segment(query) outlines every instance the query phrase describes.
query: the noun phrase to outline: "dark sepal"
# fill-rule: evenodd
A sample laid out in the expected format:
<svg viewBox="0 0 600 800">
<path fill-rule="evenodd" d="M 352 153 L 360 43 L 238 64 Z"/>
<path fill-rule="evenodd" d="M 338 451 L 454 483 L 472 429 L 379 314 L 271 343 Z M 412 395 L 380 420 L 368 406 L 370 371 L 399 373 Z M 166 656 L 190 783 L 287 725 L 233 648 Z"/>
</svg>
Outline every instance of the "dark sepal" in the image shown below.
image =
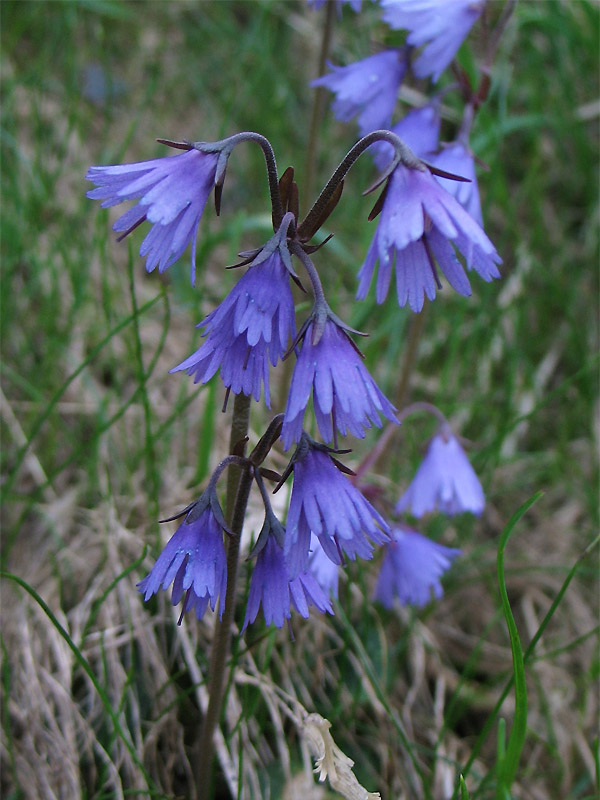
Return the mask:
<svg viewBox="0 0 600 800">
<path fill-rule="evenodd" d="M 381 211 L 387 194 L 389 183 L 388 181 L 385 186 L 383 190 L 376 201 L 368 217 L 368 221 L 371 221 L 377 217 Z"/>
<path fill-rule="evenodd" d="M 426 162 L 424 162 L 427 169 L 431 174 L 444 178 L 460 182 L 471 182 L 471 179 L 448 172 L 440 169 Z"/>
<path fill-rule="evenodd" d="M 279 180 L 279 189 L 282 205 L 284 212 L 288 210 L 294 176 L 294 168 L 290 165 L 282 174 Z"/>
<path fill-rule="evenodd" d="M 161 138 L 157 138 L 156 141 L 165 145 L 171 147 L 175 149 L 186 150 L 188 151 L 194 148 L 193 144 L 186 140 L 180 142 Z"/>
<path fill-rule="evenodd" d="M 341 197 L 343 191 L 344 181 L 341 180 L 327 203 L 324 207 L 320 214 L 308 230 L 301 225 L 298 230 L 298 237 L 301 242 L 309 241 L 324 223 L 331 214 L 337 205 Z"/>
</svg>

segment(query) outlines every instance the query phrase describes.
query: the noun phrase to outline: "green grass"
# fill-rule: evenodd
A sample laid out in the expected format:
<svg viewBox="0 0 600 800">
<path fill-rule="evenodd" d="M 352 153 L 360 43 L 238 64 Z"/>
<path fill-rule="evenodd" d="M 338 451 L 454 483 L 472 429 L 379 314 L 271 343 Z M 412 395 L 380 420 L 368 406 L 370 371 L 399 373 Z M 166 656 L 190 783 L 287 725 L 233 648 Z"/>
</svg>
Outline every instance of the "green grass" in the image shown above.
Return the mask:
<svg viewBox="0 0 600 800">
<path fill-rule="evenodd" d="M 188 254 L 164 276 L 147 275 L 137 254 L 142 232 L 116 245 L 109 214 L 85 198 L 87 166 L 156 157 L 164 152 L 155 137 L 214 139 L 248 128 L 269 137 L 281 170 L 293 163 L 302 193 L 310 112 L 322 19 L 299 2 L 4 2 L 0 7 L 2 30 L 2 450 L 3 604 L 2 663 L 2 793 L 7 797 L 79 796 L 87 798 L 190 796 L 211 636 L 211 625 L 188 620 L 178 629 L 165 598 L 144 605 L 135 588 L 165 538 L 156 521 L 187 505 L 226 451 L 229 415 L 221 415 L 222 385 L 197 386 L 167 371 L 200 341 L 194 325 L 220 301 L 236 277 L 222 268 L 269 234 L 268 193 L 261 153 L 251 144 L 237 149 L 230 162 L 220 219 L 207 212 L 199 239 L 197 288 L 190 290 Z M 537 795 L 584 800 L 598 791 L 597 718 L 597 489 L 598 327 L 597 308 L 598 10 L 595 3 L 521 0 L 505 33 L 493 69 L 490 95 L 476 117 L 471 146 L 490 170 L 479 172 L 486 229 L 504 259 L 502 280 L 488 285 L 474 276 L 468 301 L 444 289 L 428 308 L 406 402 L 433 401 L 475 446 L 469 454 L 485 488 L 488 505 L 482 519 L 431 517 L 421 531 L 465 553 L 446 578 L 444 600 L 421 611 L 380 609 L 371 602 L 376 567 L 350 565 L 335 618 L 293 621 L 295 639 L 257 624 L 235 646 L 224 758 L 250 797 L 281 797 L 306 769 L 297 702 L 331 721 L 333 739 L 352 760 L 360 783 L 385 797 L 497 799 Z M 354 167 L 326 231 L 336 235 L 315 257 L 334 311 L 370 336 L 361 342 L 369 366 L 388 397 L 397 395 L 412 315 L 394 301 L 355 303 L 356 277 L 375 227 L 366 221 L 373 199 L 360 196 L 374 176 L 368 157 Z M 425 416 L 406 420 L 373 478 L 392 504 L 410 481 L 432 427 Z M 348 8 L 336 25 L 331 60 L 342 64 L 369 54 L 377 40 L 395 41 L 366 2 L 360 24 Z M 338 123 L 327 111 L 320 132 L 318 179 L 323 183 L 354 140 L 355 125 Z M 378 439 L 376 431 L 354 446 L 347 462 L 356 466 Z M 263 432 L 269 417 L 253 403 L 251 441 Z M 543 489 L 544 495 L 522 516 L 509 542 L 509 519 Z M 460 55 L 465 68 L 478 61 L 477 37 Z M 96 75 L 104 75 L 104 97 L 89 94 Z M 275 414 L 286 396 L 274 378 Z M 217 777 L 217 796 L 229 797 L 223 778 Z M 450 93 L 444 100 L 456 112 L 461 103 Z M 454 124 L 447 118 L 442 135 L 452 138 Z M 498 588 L 497 551 L 504 559 Z"/>
</svg>

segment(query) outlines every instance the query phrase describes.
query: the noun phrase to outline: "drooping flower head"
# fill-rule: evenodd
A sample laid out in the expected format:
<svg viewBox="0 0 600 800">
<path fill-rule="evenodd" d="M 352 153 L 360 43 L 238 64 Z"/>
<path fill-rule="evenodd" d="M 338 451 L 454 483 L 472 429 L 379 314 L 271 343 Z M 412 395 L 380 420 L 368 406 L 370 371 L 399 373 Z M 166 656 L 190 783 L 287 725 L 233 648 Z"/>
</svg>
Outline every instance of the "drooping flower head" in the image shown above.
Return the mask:
<svg viewBox="0 0 600 800">
<path fill-rule="evenodd" d="M 484 509 L 485 499 L 482 487 L 468 459 L 458 441 L 447 425 L 443 425 L 430 442 L 425 456 L 407 490 L 398 501 L 396 508 L 398 512 L 410 511 L 414 516 L 419 517 L 436 509 L 449 515 L 467 512 L 480 515 Z"/>
<path fill-rule="evenodd" d="M 294 302 L 289 283 L 290 274 L 293 274 L 285 237 L 291 214 L 287 214 L 279 230 L 266 246 L 260 250 L 252 261 L 247 271 L 220 305 L 197 326 L 205 329 L 206 340 L 197 351 L 171 370 L 173 372 L 184 370 L 194 377 L 194 382 L 207 383 L 218 370 L 226 387 L 236 394 L 252 395 L 258 401 L 264 384 L 265 403 L 270 408 L 269 375 L 269 360 L 274 367 L 286 351 L 289 340 L 295 336 Z"/>
<path fill-rule="evenodd" d="M 414 312 L 422 310 L 425 296 L 433 301 L 437 288 L 441 288 L 436 270 L 436 263 L 452 287 L 462 295 L 469 296 L 471 292 L 469 281 L 456 252 L 461 254 L 468 270 L 474 269 L 485 281 L 500 277 L 497 265 L 502 262 L 492 243 L 483 230 L 454 197 L 441 186 L 427 169 L 411 169 L 400 163 L 392 173 L 384 190 L 380 221 L 366 258 L 359 272 L 359 286 L 356 298 L 363 299 L 367 294 L 377 263 L 379 267 L 376 288 L 377 303 L 382 303 L 387 295 L 393 266 L 395 266 L 397 296 L 400 307 L 407 303 Z"/>
<path fill-rule="evenodd" d="M 146 220 L 153 225 L 140 246 L 140 257 L 146 257 L 146 268 L 149 273 L 157 267 L 161 273 L 179 259 L 191 241 L 192 242 L 191 275 L 192 285 L 195 278 L 196 233 L 208 197 L 215 184 L 219 154 L 215 152 L 202 152 L 190 145 L 190 149 L 180 155 L 121 165 L 91 167 L 85 177 L 98 187 L 87 192 L 89 199 L 103 199 L 101 206 L 107 208 L 137 198 L 137 204 L 123 214 L 113 225 L 113 230 L 121 233 L 122 239 Z"/>
<path fill-rule="evenodd" d="M 322 438 L 327 442 L 333 441 L 335 428 L 344 436 L 348 431 L 359 438 L 364 438 L 365 430 L 373 424 L 381 428 L 380 414 L 395 422 L 395 409 L 382 393 L 364 365 L 361 355 L 340 322 L 332 313 L 323 321 L 313 315 L 305 325 L 302 335 L 301 349 L 294 369 L 284 416 L 282 435 L 284 448 L 288 449 L 292 442 L 299 442 L 302 435 L 304 414 L 312 391 L 315 416 Z"/>
<path fill-rule="evenodd" d="M 441 123 L 438 107 L 437 103 L 410 111 L 391 129 L 412 151 L 417 157 L 431 161 L 430 154 L 437 150 Z M 371 146 L 375 163 L 381 171 L 389 164 L 394 156 L 394 147 L 386 142 L 379 142 Z"/>
<path fill-rule="evenodd" d="M 398 90 L 405 74 L 407 66 L 406 52 L 403 48 L 384 51 L 344 67 L 328 64 L 332 72 L 311 82 L 312 87 L 325 87 L 336 95 L 332 108 L 336 119 L 347 122 L 358 113 L 359 134 L 363 136 L 374 130 L 390 127 L 392 115 L 396 104 Z"/>
<path fill-rule="evenodd" d="M 316 443 L 305 434 L 290 463 L 294 478 L 287 520 L 284 550 L 287 565 L 292 577 L 306 569 L 309 557 L 311 533 L 317 536 L 326 556 L 335 564 L 341 564 L 344 556 L 353 561 L 357 556 L 367 559 L 372 557 L 373 547 L 370 540 L 380 545 L 388 540 L 387 532 L 389 528 L 386 522 L 355 486 L 339 470 L 342 465 L 332 459 L 329 449 Z"/>
<path fill-rule="evenodd" d="M 385 545 L 385 552 L 374 595 L 374 599 L 382 603 L 384 607 L 390 609 L 393 605 L 395 597 L 399 598 L 402 605 L 408 604 L 422 607 L 429 603 L 433 596 L 438 599 L 442 596 L 441 576 L 449 569 L 453 560 L 462 553 L 459 549 L 448 548 L 430 540 L 417 532 L 404 527 L 394 527 L 390 533 L 391 541 Z"/>
<path fill-rule="evenodd" d="M 269 535 L 265 544 L 258 554 L 255 566 L 251 578 L 248 601 L 242 630 L 255 621 L 261 604 L 266 624 L 282 627 L 286 619 L 290 619 L 292 606 L 306 619 L 309 615 L 309 606 L 313 605 L 321 612 L 333 613 L 329 599 L 311 574 L 304 572 L 291 581 L 284 559 L 283 550 L 277 542 L 275 536 Z"/>
<path fill-rule="evenodd" d="M 224 519 L 220 510 L 206 492 L 202 498 L 185 512 L 185 518 L 163 550 L 151 571 L 138 585 L 139 591 L 143 593 L 145 602 L 161 589 L 166 590 L 173 583 L 172 602 L 176 606 L 186 592 L 179 622 L 187 610 L 194 609 L 197 617 L 201 619 L 208 605 L 214 610 L 218 599 L 222 597 L 220 617 L 223 613 L 227 574 L 223 534 Z"/>
<path fill-rule="evenodd" d="M 427 44 L 413 64 L 413 71 L 417 77 L 422 78 L 429 76 L 435 81 L 452 60 L 473 25 L 481 14 L 486 0 L 379 0 L 383 9 L 382 19 L 393 29 L 405 29 L 410 31 L 406 43 L 415 47 Z"/>
</svg>

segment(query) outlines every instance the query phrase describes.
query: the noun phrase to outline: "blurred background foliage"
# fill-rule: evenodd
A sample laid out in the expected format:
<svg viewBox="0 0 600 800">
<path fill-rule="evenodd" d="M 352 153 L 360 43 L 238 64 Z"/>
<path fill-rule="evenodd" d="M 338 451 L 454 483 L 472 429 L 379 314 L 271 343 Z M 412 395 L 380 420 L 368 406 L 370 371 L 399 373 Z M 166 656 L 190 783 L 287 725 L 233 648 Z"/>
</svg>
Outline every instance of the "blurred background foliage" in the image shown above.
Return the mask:
<svg viewBox="0 0 600 800">
<path fill-rule="evenodd" d="M 4 567 L 39 592 L 109 695 L 155 787 L 151 796 L 189 795 L 199 716 L 194 659 L 205 673 L 211 622 L 174 629 L 168 601 L 144 607 L 134 588 L 167 534 L 155 522 L 192 500 L 226 448 L 228 415 L 221 415 L 222 386 L 194 387 L 187 378 L 166 373 L 200 342 L 194 325 L 220 301 L 237 276 L 222 268 L 269 235 L 268 193 L 261 153 L 249 145 L 236 149 L 228 170 L 220 219 L 206 212 L 199 238 L 197 287 L 190 291 L 188 254 L 164 276 L 146 275 L 137 253 L 143 232 L 115 245 L 110 214 L 85 198 L 87 166 L 157 157 L 166 153 L 156 137 L 212 140 L 243 129 L 260 131 L 274 144 L 280 170 L 293 163 L 302 197 L 307 141 L 323 18 L 300 2 L 112 2 L 108 0 L 27 3 L 5 0 L 0 7 L 2 27 L 2 510 Z M 524 646 L 531 640 L 576 561 L 597 531 L 598 295 L 598 6 L 593 2 L 520 0 L 505 31 L 492 72 L 490 95 L 476 117 L 471 144 L 484 166 L 479 177 L 487 232 L 504 259 L 502 281 L 486 285 L 474 275 L 470 300 L 444 290 L 427 306 L 409 389 L 399 399 L 433 401 L 474 445 L 470 455 L 489 498 L 483 519 L 431 517 L 421 531 L 465 552 L 447 579 L 445 600 L 419 613 L 381 610 L 370 603 L 375 569 L 351 564 L 335 620 L 294 621 L 295 644 L 286 634 L 256 627 L 238 647 L 240 670 L 253 658 L 259 673 L 332 721 L 336 742 L 354 759 L 360 780 L 386 797 L 450 797 L 463 766 L 473 757 L 467 781 L 472 797 L 493 797 L 496 732 L 478 739 L 512 670 L 507 633 L 499 608 L 495 570 L 497 539 L 510 514 L 540 488 L 546 493 L 522 521 L 507 551 L 507 585 Z M 41 607 L 16 586 L 4 584 L 2 781 L 7 797 L 110 797 L 151 784 L 112 729 L 107 707 Z M 598 705 L 596 553 L 581 563 L 529 666 L 529 734 L 515 797 L 592 798 L 597 777 L 592 741 Z M 365 221 L 373 201 L 360 195 L 375 175 L 367 155 L 348 177 L 341 203 L 326 224 L 334 239 L 315 257 L 334 311 L 370 336 L 360 342 L 370 368 L 387 396 L 399 398 L 412 315 L 390 296 L 383 306 L 353 301 L 357 273 L 376 225 Z M 256 685 L 236 689 L 242 710 L 229 735 L 243 756 L 242 784 L 262 787 L 256 796 L 288 797 L 303 766 L 293 730 L 277 722 Z M 365 2 L 360 16 L 344 6 L 336 24 L 330 60 L 343 65 L 402 40 L 380 23 L 377 5 Z M 432 425 L 417 417 L 405 423 L 372 478 L 383 497 L 393 504 L 414 473 Z M 338 123 L 327 110 L 321 125 L 316 174 L 323 183 L 355 139 L 355 125 Z M 459 55 L 463 68 L 476 74 L 482 34 L 476 28 Z M 461 100 L 448 93 L 442 139 L 453 139 Z M 380 434 L 374 432 L 354 446 L 347 462 L 356 467 Z M 253 408 L 253 436 L 258 438 L 268 419 L 259 404 Z M 276 384 L 274 414 L 285 403 L 285 376 Z M 509 699 L 500 712 L 510 722 L 513 710 Z M 261 520 L 258 505 L 248 527 Z M 490 25 L 501 6 L 492 3 Z"/>
</svg>

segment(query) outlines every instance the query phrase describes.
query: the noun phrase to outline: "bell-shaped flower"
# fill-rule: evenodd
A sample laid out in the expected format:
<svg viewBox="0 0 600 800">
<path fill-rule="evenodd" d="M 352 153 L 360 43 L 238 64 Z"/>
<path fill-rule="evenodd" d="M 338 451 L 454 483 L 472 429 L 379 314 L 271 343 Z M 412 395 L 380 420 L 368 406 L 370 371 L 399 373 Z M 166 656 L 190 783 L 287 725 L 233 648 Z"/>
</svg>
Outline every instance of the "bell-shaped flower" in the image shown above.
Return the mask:
<svg viewBox="0 0 600 800">
<path fill-rule="evenodd" d="M 139 591 L 143 593 L 145 601 L 160 590 L 166 590 L 173 583 L 172 602 L 176 606 L 186 592 L 180 620 L 186 611 L 194 609 L 199 620 L 209 605 L 214 612 L 217 600 L 221 597 L 220 613 L 222 617 L 227 577 L 226 558 L 223 540 L 223 521 L 221 510 L 215 506 L 216 500 L 205 493 L 202 499 L 185 511 L 186 516 L 159 556 L 152 570 L 138 585 Z"/>
<path fill-rule="evenodd" d="M 313 81 L 310 86 L 326 88 L 335 94 L 332 110 L 337 119 L 346 122 L 358 114 L 358 124 L 361 137 L 376 129 L 389 129 L 399 88 L 407 68 L 407 58 L 405 49 L 393 49 L 384 51 L 343 67 L 328 64 L 332 72 Z"/>
<path fill-rule="evenodd" d="M 436 263 L 452 287 L 465 297 L 471 294 L 470 284 L 462 264 L 457 257 L 456 251 L 463 256 L 467 270 L 474 269 L 485 281 L 500 277 L 497 265 L 502 262 L 494 246 L 483 230 L 454 197 L 441 186 L 427 169 L 412 169 L 400 164 L 391 174 L 381 199 L 381 218 L 364 262 L 358 274 L 360 280 L 356 298 L 365 299 L 378 262 L 379 266 L 376 287 L 376 301 L 381 304 L 387 295 L 393 267 L 395 267 L 397 296 L 400 307 L 407 303 L 414 312 L 422 310 L 425 295 L 432 301 L 441 285 L 436 270 Z"/>
<path fill-rule="evenodd" d="M 284 557 L 283 551 L 273 535 L 269 535 L 258 555 L 251 579 L 246 611 L 242 632 L 255 620 L 261 605 L 266 624 L 282 627 L 286 619 L 290 619 L 292 606 L 304 619 L 309 617 L 309 606 L 314 606 L 321 612 L 333 613 L 329 599 L 311 574 L 304 572 L 291 581 Z"/>
<path fill-rule="evenodd" d="M 249 268 L 220 305 L 197 326 L 205 329 L 206 339 L 198 350 L 170 371 L 174 372 L 185 370 L 198 383 L 207 383 L 219 369 L 225 386 L 235 394 L 241 393 L 259 400 L 263 383 L 266 406 L 270 407 L 269 374 L 269 360 L 274 367 L 285 353 L 290 339 L 295 336 L 295 317 L 293 296 L 290 287 L 291 261 L 285 240 L 286 224 L 258 254 L 251 263 Z"/>
<path fill-rule="evenodd" d="M 420 78 L 431 76 L 436 82 L 445 68 L 449 65 L 471 28 L 483 11 L 485 0 L 379 0 L 383 10 L 382 18 L 392 29 L 408 29 L 407 44 L 416 47 L 426 45 L 413 64 L 413 70 L 416 76 Z"/>
<path fill-rule="evenodd" d="M 395 507 L 398 512 L 409 512 L 418 517 L 435 510 L 451 515 L 467 511 L 479 516 L 485 507 L 485 499 L 482 487 L 465 453 L 447 425 L 443 425 L 436 435 L 431 439 L 426 454 L 406 492 L 402 496 Z"/>
<path fill-rule="evenodd" d="M 152 226 L 140 246 L 140 257 L 146 257 L 146 268 L 149 273 L 157 267 L 161 273 L 179 259 L 191 241 L 192 245 L 191 268 L 191 279 L 194 284 L 195 271 L 196 233 L 206 202 L 215 184 L 219 154 L 191 148 L 180 155 L 127 164 L 107 166 L 91 166 L 85 177 L 98 187 L 88 191 L 87 196 L 92 199 L 101 199 L 103 208 L 114 206 L 128 200 L 137 199 L 137 204 L 123 214 L 113 225 L 113 230 L 121 233 L 119 240 L 125 237 L 143 222 L 148 221 Z"/>
<path fill-rule="evenodd" d="M 389 527 L 382 517 L 340 470 L 341 465 L 331 457 L 329 449 L 316 443 L 305 434 L 291 461 L 294 477 L 286 528 L 284 551 L 290 575 L 294 577 L 306 569 L 309 560 L 311 533 L 317 537 L 327 557 L 335 564 L 341 565 L 344 556 L 353 561 L 357 556 L 366 559 L 372 558 L 373 547 L 371 541 L 381 544 L 387 541 Z"/>
<path fill-rule="evenodd" d="M 413 605 L 421 608 L 431 601 L 432 596 L 439 599 L 442 595 L 441 577 L 449 568 L 455 558 L 461 554 L 460 550 L 446 547 L 432 541 L 413 530 L 403 527 L 394 527 L 390 534 L 391 541 L 385 545 L 385 551 L 373 598 L 389 609 L 393 606 L 395 598 L 399 598 L 402 605 Z"/>
<path fill-rule="evenodd" d="M 312 391 L 314 412 L 319 430 L 323 439 L 329 443 L 334 437 L 334 427 L 344 436 L 349 432 L 360 438 L 364 438 L 365 430 L 373 424 L 381 428 L 380 414 L 396 423 L 395 409 L 380 390 L 364 365 L 362 356 L 341 324 L 330 314 L 324 322 L 319 322 L 314 314 L 305 325 L 300 352 L 293 373 L 285 411 L 282 432 L 284 448 L 288 449 L 292 442 L 298 442 L 302 436 L 304 415 Z"/>
</svg>

